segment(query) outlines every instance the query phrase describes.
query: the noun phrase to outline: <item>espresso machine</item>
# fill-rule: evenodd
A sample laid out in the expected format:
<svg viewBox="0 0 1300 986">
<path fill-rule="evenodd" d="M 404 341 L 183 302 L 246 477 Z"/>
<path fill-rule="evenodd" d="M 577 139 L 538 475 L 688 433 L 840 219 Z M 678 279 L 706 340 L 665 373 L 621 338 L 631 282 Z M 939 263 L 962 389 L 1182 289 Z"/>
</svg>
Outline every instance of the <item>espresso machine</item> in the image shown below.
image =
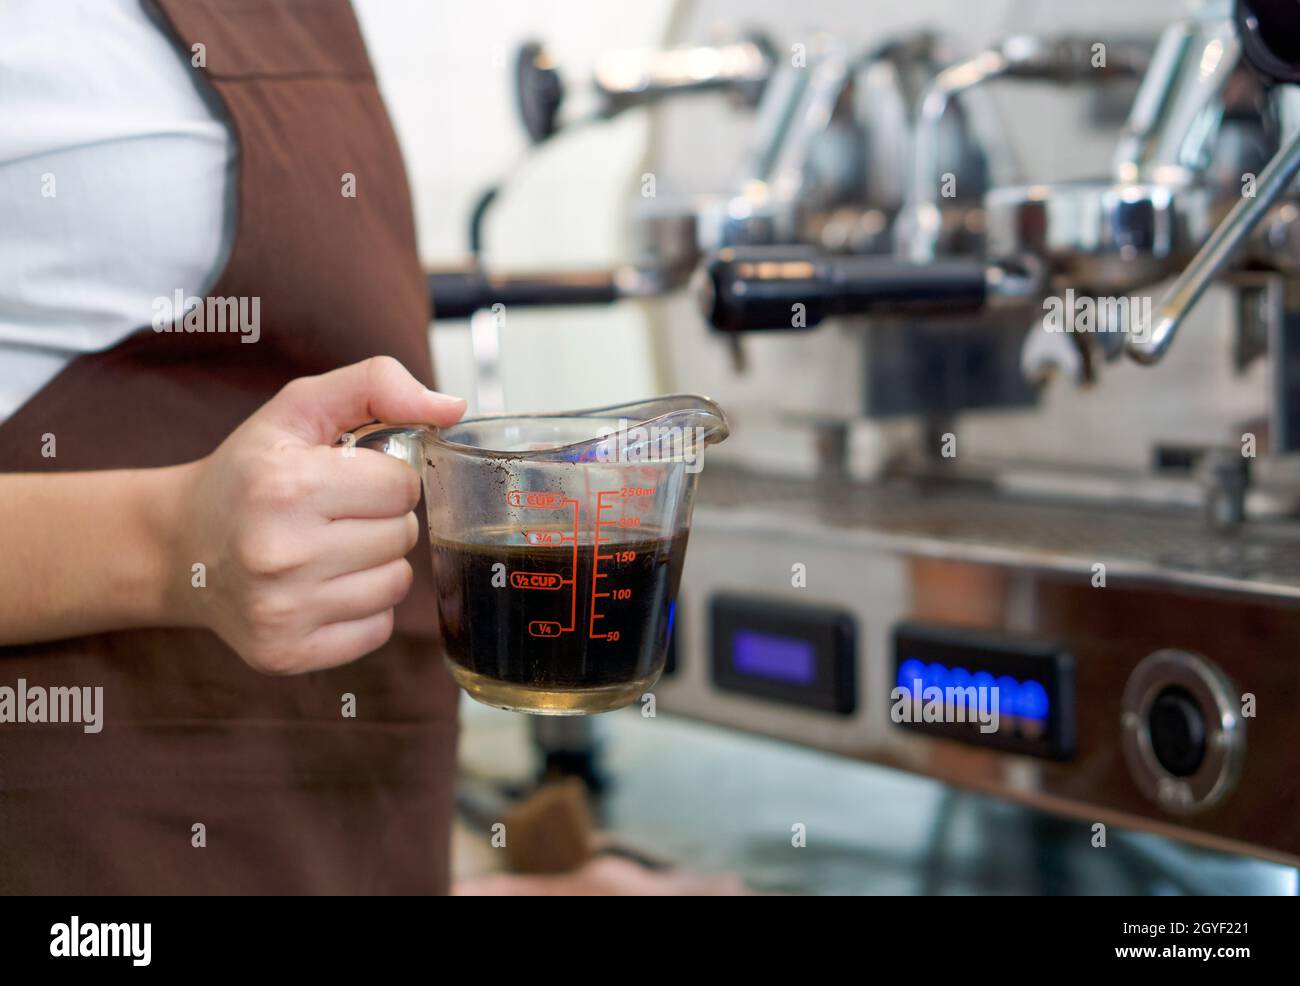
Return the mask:
<svg viewBox="0 0 1300 986">
<path fill-rule="evenodd" d="M 1013 33 L 976 52 L 930 32 L 911 32 L 859 53 L 835 35 L 807 38 L 800 66 L 785 42 L 745 40 L 711 59 L 667 52 L 620 75 L 628 90 L 606 95 L 589 119 L 652 103 L 669 114 L 701 92 L 731 91 L 752 137 L 724 193 L 680 192 L 647 201 L 636 226 L 637 260 L 620 270 L 571 273 L 435 272 L 430 288 L 445 317 L 481 316 L 495 304 L 604 304 L 649 298 L 674 389 L 708 392 L 733 414 L 733 439 L 705 465 L 677 611 L 670 668 L 653 692 L 659 710 L 891 767 L 1079 821 L 1160 834 L 1192 844 L 1300 866 L 1300 755 L 1290 733 L 1300 709 L 1300 369 L 1300 195 L 1299 7 L 1282 0 L 1210 0 L 1151 31 Z M 539 143 L 563 132 L 556 80 L 536 48 L 521 56 L 521 106 Z M 909 716 L 927 690 L 976 686 L 997 685 L 1003 703 L 997 729 L 953 715 Z M 1092 174 L 1062 174 L 1016 155 L 1015 143 L 1046 153 L 1065 145 L 1096 166 Z M 681 141 L 658 147 L 666 175 Z M 1043 112 L 1019 113 L 1021 92 Z"/>
</svg>

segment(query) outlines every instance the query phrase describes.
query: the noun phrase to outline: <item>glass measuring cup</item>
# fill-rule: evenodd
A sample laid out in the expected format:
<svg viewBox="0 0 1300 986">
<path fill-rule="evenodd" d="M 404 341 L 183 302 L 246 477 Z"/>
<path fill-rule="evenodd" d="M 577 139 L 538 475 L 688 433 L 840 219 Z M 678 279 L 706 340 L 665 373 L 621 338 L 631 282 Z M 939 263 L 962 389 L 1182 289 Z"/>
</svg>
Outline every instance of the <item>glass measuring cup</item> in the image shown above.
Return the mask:
<svg viewBox="0 0 1300 986">
<path fill-rule="evenodd" d="M 553 414 L 491 415 L 466 419 L 450 427 L 370 425 L 355 431 L 355 442 L 404 459 L 422 473 L 438 609 L 449 668 L 457 683 L 481 703 L 513 710 L 558 715 L 604 712 L 630 704 L 659 678 L 666 656 L 697 481 L 706 446 L 724 440 L 729 430 L 721 409 L 707 398 L 675 394 L 654 400 Z"/>
</svg>

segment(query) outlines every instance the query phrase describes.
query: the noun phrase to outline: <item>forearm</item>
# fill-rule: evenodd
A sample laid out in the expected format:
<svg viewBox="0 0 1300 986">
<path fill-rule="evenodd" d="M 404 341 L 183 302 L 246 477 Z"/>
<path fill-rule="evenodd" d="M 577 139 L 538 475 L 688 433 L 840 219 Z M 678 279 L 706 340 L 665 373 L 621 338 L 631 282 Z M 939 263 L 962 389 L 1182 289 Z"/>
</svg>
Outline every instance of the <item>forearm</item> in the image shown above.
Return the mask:
<svg viewBox="0 0 1300 986">
<path fill-rule="evenodd" d="M 33 642 L 133 627 L 186 625 L 189 621 L 188 608 L 181 604 L 190 585 L 191 562 L 179 556 L 186 484 L 192 465 L 167 468 L 76 473 L 0 475 L 0 645 Z"/>
</svg>

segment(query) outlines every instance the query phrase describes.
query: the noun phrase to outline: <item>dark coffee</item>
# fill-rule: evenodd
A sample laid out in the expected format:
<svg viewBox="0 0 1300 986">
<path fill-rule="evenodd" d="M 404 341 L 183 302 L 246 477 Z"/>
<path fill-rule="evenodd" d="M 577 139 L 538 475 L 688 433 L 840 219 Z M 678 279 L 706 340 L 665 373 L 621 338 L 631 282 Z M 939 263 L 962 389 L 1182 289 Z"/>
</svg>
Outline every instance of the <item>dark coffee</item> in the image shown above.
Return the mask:
<svg viewBox="0 0 1300 986">
<path fill-rule="evenodd" d="M 631 702 L 633 693 L 612 704 L 597 701 L 589 706 L 579 698 L 535 694 L 648 686 L 662 669 L 687 540 L 685 535 L 670 539 L 602 542 L 597 552 L 592 544 L 523 546 L 498 546 L 431 541 L 440 620 L 447 654 L 460 683 L 482 700 L 511 707 L 534 707 L 542 711 L 594 711 Z M 492 682 L 515 687 L 493 692 Z"/>
</svg>

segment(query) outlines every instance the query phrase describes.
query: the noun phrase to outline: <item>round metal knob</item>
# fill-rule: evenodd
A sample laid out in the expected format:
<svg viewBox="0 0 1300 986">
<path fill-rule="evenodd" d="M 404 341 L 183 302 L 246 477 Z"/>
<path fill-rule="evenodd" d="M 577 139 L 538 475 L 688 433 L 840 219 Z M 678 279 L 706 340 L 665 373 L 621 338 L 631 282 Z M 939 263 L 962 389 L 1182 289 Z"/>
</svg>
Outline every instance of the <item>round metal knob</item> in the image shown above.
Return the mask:
<svg viewBox="0 0 1300 986">
<path fill-rule="evenodd" d="M 1122 699 L 1122 747 L 1132 775 L 1142 792 L 1170 813 L 1187 814 L 1206 809 L 1221 801 L 1230 792 L 1239 774 L 1245 750 L 1245 726 L 1235 689 L 1217 666 L 1199 654 L 1173 649 L 1157 651 L 1144 658 L 1131 674 Z"/>
</svg>

